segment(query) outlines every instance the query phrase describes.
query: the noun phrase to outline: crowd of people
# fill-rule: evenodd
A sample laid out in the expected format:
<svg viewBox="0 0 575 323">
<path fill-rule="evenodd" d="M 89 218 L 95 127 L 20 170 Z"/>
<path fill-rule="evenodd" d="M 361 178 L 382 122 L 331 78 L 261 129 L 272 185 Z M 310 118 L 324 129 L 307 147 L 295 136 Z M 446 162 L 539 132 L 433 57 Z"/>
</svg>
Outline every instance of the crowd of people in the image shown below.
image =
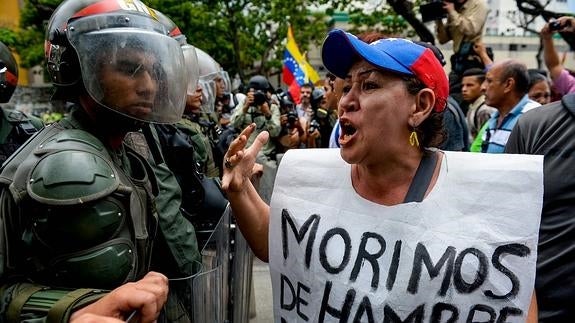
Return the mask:
<svg viewBox="0 0 575 323">
<path fill-rule="evenodd" d="M 571 166 L 575 125 L 575 75 L 562 65 L 552 39 L 555 32 L 575 32 L 575 17 L 563 17 L 544 25 L 541 34 L 546 71 L 530 69 L 518 60 L 495 58 L 481 40 L 488 9 L 485 0 L 444 1 L 445 19 L 436 20 L 438 41 L 454 43 L 449 76 L 445 73 L 446 60 L 440 50 L 430 44 L 370 32 L 356 35 L 337 29 L 330 31 L 322 46 L 322 62 L 328 72 L 319 84 L 302 84 L 298 103 L 262 75 L 251 76 L 242 92 L 233 90 L 228 74 L 212 56 L 190 44 L 170 18 L 136 0 L 134 6 L 120 6 L 106 0 L 64 1 L 53 13 L 46 32 L 46 67 L 55 88 L 54 100 L 64 101 L 71 109 L 64 118 L 45 127 L 39 119 L 14 110 L 2 109 L 0 136 L 0 321 L 101 322 L 133 321 L 194 322 L 191 301 L 196 297 L 188 284 L 177 282 L 202 270 L 201 248 L 207 237 L 197 233 L 210 221 L 217 222 L 229 203 L 238 226 L 256 256 L 271 264 L 275 321 L 374 321 L 430 317 L 472 321 L 486 315 L 493 321 L 514 317 L 530 322 L 563 322 L 575 316 L 571 305 L 575 299 L 574 224 L 571 214 L 575 192 Z M 8 103 L 17 85 L 18 68 L 10 49 L 0 42 L 0 103 Z M 285 304 L 285 283 L 298 285 L 298 311 Z M 388 273 L 386 287 L 378 283 L 380 271 Z M 433 279 L 445 271 L 443 282 Z"/>
</svg>

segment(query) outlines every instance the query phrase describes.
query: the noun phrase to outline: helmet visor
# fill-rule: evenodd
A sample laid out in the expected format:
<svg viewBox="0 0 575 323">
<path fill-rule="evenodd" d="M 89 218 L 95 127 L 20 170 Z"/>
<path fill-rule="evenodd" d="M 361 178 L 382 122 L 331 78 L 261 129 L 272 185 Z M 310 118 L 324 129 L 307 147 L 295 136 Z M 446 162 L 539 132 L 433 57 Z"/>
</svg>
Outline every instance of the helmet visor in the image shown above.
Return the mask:
<svg viewBox="0 0 575 323">
<path fill-rule="evenodd" d="M 131 118 L 145 122 L 174 123 L 180 120 L 185 106 L 186 90 L 189 77 L 189 69 L 184 68 L 184 56 L 178 42 L 167 35 L 162 25 L 149 17 L 137 15 L 119 15 L 100 15 L 82 18 L 69 23 L 67 31 L 70 42 L 78 54 L 84 85 L 90 96 L 101 105 Z"/>
<path fill-rule="evenodd" d="M 189 73 L 189 77 L 187 87 L 187 95 L 194 95 L 196 91 L 198 85 L 199 75 L 199 70 L 198 59 L 195 47 L 191 45 L 187 44 L 181 47 L 183 52 L 184 57 L 185 65 Z"/>
<path fill-rule="evenodd" d="M 231 90 L 231 84 L 229 76 L 226 71 L 222 70 L 205 75 L 201 76 L 199 82 L 201 87 L 204 94 L 201 102 L 205 102 L 203 109 L 208 112 L 213 112 L 215 103 L 217 98 L 222 97 Z"/>
<path fill-rule="evenodd" d="M 207 79 L 201 76 L 199 80 L 199 84 L 202 89 L 202 107 L 201 107 L 204 112 L 208 112 L 210 113 L 215 111 L 216 93 L 216 82 L 212 79 Z"/>
</svg>

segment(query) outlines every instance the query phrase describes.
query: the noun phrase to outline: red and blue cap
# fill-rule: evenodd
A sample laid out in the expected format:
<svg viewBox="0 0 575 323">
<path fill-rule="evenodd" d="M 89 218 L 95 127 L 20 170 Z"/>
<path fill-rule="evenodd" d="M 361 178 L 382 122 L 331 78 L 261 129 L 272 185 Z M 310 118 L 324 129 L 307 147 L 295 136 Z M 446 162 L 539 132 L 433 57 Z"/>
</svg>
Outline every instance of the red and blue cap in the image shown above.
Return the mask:
<svg viewBox="0 0 575 323">
<path fill-rule="evenodd" d="M 391 38 L 381 39 L 368 44 L 354 35 L 339 29 L 334 29 L 329 33 L 322 46 L 322 58 L 324 66 L 332 73 L 339 78 L 345 78 L 351 67 L 356 60 L 358 56 L 373 65 L 384 70 L 404 75 L 413 76 L 420 80 L 427 87 L 434 91 L 436 99 L 434 110 L 440 112 L 445 109 L 449 90 L 449 85 L 447 77 L 442 65 L 436 57 L 432 50 L 406 39 L 398 38 Z"/>
</svg>

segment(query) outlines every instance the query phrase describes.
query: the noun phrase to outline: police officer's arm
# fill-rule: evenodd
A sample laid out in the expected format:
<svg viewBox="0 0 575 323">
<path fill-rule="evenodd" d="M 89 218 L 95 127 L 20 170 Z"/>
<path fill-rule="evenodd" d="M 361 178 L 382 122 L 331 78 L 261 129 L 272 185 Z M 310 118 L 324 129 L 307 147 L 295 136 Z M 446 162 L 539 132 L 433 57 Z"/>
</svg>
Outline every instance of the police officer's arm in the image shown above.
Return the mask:
<svg viewBox="0 0 575 323">
<path fill-rule="evenodd" d="M 128 316 L 133 315 L 137 316 L 140 322 L 154 322 L 157 318 L 167 299 L 168 291 L 168 280 L 164 275 L 154 272 L 150 272 L 143 278 L 136 282 L 127 283 L 110 292 L 102 290 L 86 289 L 64 289 L 28 283 L 20 283 L 3 285 L 0 289 L 0 306 L 1 312 L 0 322 L 19 322 L 25 319 L 47 320 L 51 322 L 102 322 L 95 319 L 101 316 L 125 320 Z"/>
<path fill-rule="evenodd" d="M 40 322 L 47 320 L 51 322 L 68 322 L 72 313 L 89 304 L 96 302 L 101 298 L 107 294 L 108 291 L 92 289 L 66 289 L 24 282 L 0 285 L 0 321 L 5 322 L 20 322 L 26 319 L 32 320 L 36 319 Z"/>
<path fill-rule="evenodd" d="M 108 294 L 97 301 L 73 313 L 70 319 L 71 323 L 101 322 L 111 318 L 125 320 L 132 315 L 137 315 L 139 322 L 152 322 L 156 321 L 162 308 L 167 300 L 168 290 L 168 278 L 161 274 L 156 272 L 149 272 L 145 277 L 136 282 L 127 283 L 115 289 Z"/>
<path fill-rule="evenodd" d="M 267 262 L 269 257 L 268 246 L 268 242 L 270 207 L 261 198 L 251 182 L 252 171 L 255 165 L 256 156 L 266 142 L 269 138 L 269 134 L 265 131 L 261 132 L 251 146 L 246 148 L 247 139 L 255 131 L 255 124 L 252 123 L 246 128 L 242 132 L 230 145 L 224 157 L 225 162 L 222 183 L 222 187 L 226 193 L 239 228 L 243 234 L 255 255 L 262 260 Z"/>
</svg>

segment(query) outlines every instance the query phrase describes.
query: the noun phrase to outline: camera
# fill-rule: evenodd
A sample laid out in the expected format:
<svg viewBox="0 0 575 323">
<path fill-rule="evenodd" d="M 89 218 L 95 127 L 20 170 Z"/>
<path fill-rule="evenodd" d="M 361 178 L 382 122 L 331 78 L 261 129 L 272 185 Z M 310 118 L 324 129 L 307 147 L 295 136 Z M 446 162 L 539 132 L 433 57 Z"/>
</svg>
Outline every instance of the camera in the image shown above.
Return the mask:
<svg viewBox="0 0 575 323">
<path fill-rule="evenodd" d="M 268 101 L 267 91 L 274 92 L 273 88 L 265 76 L 261 75 L 256 75 L 251 77 L 248 83 L 247 90 L 253 89 L 254 93 L 254 104 L 259 106 Z"/>
<path fill-rule="evenodd" d="M 422 18 L 421 20 L 425 23 L 430 21 L 439 20 L 447 17 L 447 12 L 443 8 L 443 0 L 433 0 L 428 3 L 420 5 L 420 13 Z M 455 3 L 455 0 L 446 0 L 446 2 L 450 2 Z M 458 3 L 456 3 L 456 7 L 459 7 Z"/>
<path fill-rule="evenodd" d="M 266 93 L 261 90 L 256 90 L 254 93 L 254 104 L 258 106 L 262 105 L 263 103 L 267 102 L 267 97 Z"/>
<path fill-rule="evenodd" d="M 287 116 L 287 124 L 289 129 L 293 129 L 295 126 L 295 125 L 299 118 L 297 112 L 294 110 L 290 110 L 292 111 L 288 111 Z"/>
<path fill-rule="evenodd" d="M 310 123 L 308 130 L 309 135 L 310 134 L 317 130 L 319 131 L 320 127 L 320 126 L 319 122 L 315 119 L 313 119 Z"/>
<path fill-rule="evenodd" d="M 558 31 L 566 27 L 570 26 L 570 20 L 567 20 L 563 26 L 559 21 L 555 19 L 553 19 L 549 21 L 549 30 L 552 31 Z"/>
</svg>

